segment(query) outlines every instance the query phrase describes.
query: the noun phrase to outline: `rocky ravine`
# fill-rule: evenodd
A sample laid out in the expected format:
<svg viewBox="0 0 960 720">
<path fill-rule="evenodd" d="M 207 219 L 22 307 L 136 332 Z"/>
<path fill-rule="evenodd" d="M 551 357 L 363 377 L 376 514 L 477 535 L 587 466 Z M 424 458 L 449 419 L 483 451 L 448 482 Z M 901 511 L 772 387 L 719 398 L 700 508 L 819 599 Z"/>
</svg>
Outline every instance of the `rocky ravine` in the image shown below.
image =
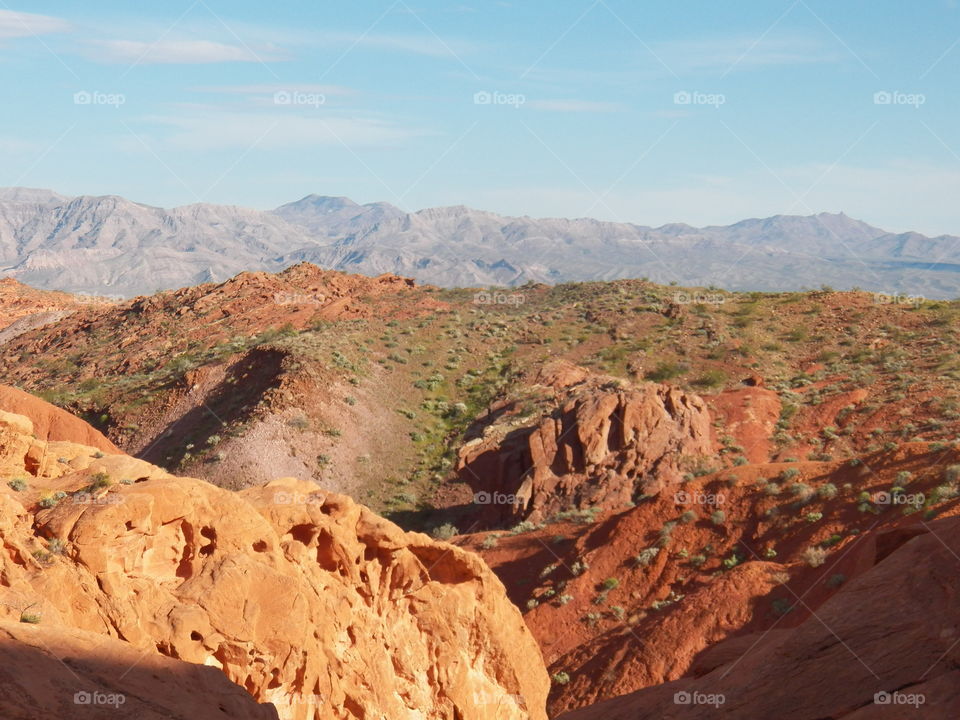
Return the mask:
<svg viewBox="0 0 960 720">
<path fill-rule="evenodd" d="M 500 582 L 476 555 L 418 534 L 404 532 L 346 497 L 325 493 L 312 484 L 286 478 L 239 493 L 226 492 L 199 480 L 175 477 L 142 461 L 63 440 L 37 440 L 30 415 L 50 413 L 40 400 L 16 414 L 0 411 L 0 646 L 3 656 L 30 660 L 3 664 L 3 686 L 16 689 L 0 698 L 0 716 L 102 717 L 103 708 L 74 704 L 76 692 L 126 696 L 122 717 L 271 717 L 274 709 L 281 719 L 544 720 L 548 680 L 539 650 Z M 235 686 L 199 666 L 218 668 Z"/>
</svg>

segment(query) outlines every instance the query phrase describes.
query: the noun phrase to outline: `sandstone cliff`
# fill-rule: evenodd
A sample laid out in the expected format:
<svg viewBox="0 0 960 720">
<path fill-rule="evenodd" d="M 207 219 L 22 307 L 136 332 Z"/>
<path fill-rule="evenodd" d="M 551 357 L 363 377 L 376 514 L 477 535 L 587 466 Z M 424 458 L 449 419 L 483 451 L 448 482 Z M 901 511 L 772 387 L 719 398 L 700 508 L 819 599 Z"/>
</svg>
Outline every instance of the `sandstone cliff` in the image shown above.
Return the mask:
<svg viewBox="0 0 960 720">
<path fill-rule="evenodd" d="M 230 717 L 266 717 L 253 701 L 272 704 L 282 719 L 543 720 L 548 681 L 538 648 L 500 582 L 476 555 L 416 533 L 406 533 L 346 497 L 325 493 L 312 484 L 285 478 L 235 495 L 198 480 L 172 476 L 144 462 L 66 441 L 36 440 L 29 417 L 0 412 L 0 539 L 0 616 L 8 652 L 43 649 L 46 656 L 78 658 L 89 666 L 112 656 L 119 666 L 133 652 L 136 667 L 155 667 L 159 678 L 171 664 L 158 656 L 182 661 L 171 673 L 193 679 L 141 688 L 132 685 L 135 672 L 106 678 L 102 672 L 75 682 L 64 676 L 54 692 L 34 682 L 32 666 L 7 666 L 5 679 L 37 708 L 56 715 L 77 691 L 149 695 L 145 701 L 177 717 L 196 717 L 220 693 L 245 708 Z M 195 666 L 212 666 L 248 693 L 247 702 Z M 179 713 L 196 689 L 197 714 Z"/>
</svg>

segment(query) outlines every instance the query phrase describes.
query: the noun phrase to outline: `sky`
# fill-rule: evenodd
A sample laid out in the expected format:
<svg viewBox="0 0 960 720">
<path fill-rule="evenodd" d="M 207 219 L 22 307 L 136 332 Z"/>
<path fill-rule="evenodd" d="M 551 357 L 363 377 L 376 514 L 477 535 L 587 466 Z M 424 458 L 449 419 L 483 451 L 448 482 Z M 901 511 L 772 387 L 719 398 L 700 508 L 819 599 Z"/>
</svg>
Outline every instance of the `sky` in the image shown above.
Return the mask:
<svg viewBox="0 0 960 720">
<path fill-rule="evenodd" d="M 461 204 L 511 215 L 595 218 L 645 224 L 725 224 L 749 217 L 841 211 L 889 230 L 960 234 L 960 100 L 960 2 L 956 0 L 790 0 L 687 1 L 609 0 L 265 2 L 202 0 L 143 4 L 108 0 L 49 0 L 40 4 L 0 0 L 0 73 L 4 111 L 0 116 L 0 185 L 50 188 L 67 195 L 115 194 L 164 208 L 206 201 L 268 209 L 313 193 L 349 197 L 358 202 L 388 201 L 406 210 Z"/>
</svg>

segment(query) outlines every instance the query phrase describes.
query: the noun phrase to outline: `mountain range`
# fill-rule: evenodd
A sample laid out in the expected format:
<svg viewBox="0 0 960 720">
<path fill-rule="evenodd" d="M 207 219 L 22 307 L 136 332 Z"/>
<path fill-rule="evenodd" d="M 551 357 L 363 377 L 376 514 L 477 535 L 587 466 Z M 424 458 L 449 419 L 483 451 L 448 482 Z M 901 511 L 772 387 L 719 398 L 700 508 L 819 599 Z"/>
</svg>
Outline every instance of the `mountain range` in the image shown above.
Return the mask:
<svg viewBox="0 0 960 720">
<path fill-rule="evenodd" d="M 461 206 L 425 209 L 411 214 L 384 202 L 358 204 L 347 198 L 312 195 L 270 211 L 201 203 L 166 210 L 114 196 L 64 196 L 45 189 L 0 188 L 0 274 L 39 288 L 125 297 L 225 279 L 245 270 L 278 271 L 305 260 L 327 268 L 368 275 L 395 273 L 438 286 L 515 286 L 530 282 L 555 283 L 640 277 L 687 286 L 715 286 L 733 290 L 795 290 L 826 285 L 932 298 L 952 298 L 960 295 L 960 237 L 888 232 L 840 213 L 748 219 L 728 226 L 694 227 L 680 223 L 654 227 L 589 219 L 541 219 L 505 216 Z"/>
</svg>

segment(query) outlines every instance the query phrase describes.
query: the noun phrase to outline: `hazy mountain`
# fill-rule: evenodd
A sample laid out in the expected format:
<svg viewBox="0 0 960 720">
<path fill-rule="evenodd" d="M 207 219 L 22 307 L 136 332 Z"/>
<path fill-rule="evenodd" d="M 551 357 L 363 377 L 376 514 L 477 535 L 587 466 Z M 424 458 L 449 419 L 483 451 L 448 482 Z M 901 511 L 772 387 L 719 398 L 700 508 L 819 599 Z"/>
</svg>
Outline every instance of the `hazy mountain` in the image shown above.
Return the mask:
<svg viewBox="0 0 960 720">
<path fill-rule="evenodd" d="M 0 273 L 40 288 L 131 295 L 226 278 L 244 270 L 277 270 L 301 261 L 368 275 L 390 272 L 445 286 L 517 285 L 529 281 L 554 282 L 642 277 L 685 285 L 713 285 L 734 289 L 783 290 L 828 285 L 934 297 L 960 296 L 960 236 L 927 237 L 916 233 L 893 234 L 838 213 L 749 219 L 729 226 L 692 227 L 678 222 L 656 228 L 586 219 L 543 219 L 508 217 L 460 206 L 428 209 L 409 214 L 387 203 L 358 204 L 346 198 L 311 195 L 270 212 L 204 203 L 166 210 L 114 197 L 65 197 L 44 189 L 0 188 Z"/>
</svg>

